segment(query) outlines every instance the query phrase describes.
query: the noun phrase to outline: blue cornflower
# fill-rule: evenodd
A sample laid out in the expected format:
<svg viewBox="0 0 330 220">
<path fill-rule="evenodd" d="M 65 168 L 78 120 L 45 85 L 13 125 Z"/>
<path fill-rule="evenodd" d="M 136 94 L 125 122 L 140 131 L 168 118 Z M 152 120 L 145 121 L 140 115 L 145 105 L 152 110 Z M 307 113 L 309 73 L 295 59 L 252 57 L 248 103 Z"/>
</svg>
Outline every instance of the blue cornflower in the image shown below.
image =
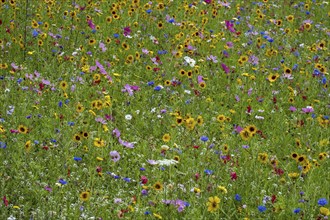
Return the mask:
<svg viewBox="0 0 330 220">
<path fill-rule="evenodd" d="M 39 34 L 37 30 L 35 29 L 33 29 L 32 34 L 33 37 L 37 37 Z"/>
<path fill-rule="evenodd" d="M 81 161 L 83 159 L 80 157 L 74 157 L 74 160 L 77 161 Z"/>
<path fill-rule="evenodd" d="M 63 180 L 65 179 L 60 179 L 58 182 L 63 185 L 67 184 L 67 181 Z"/>
<path fill-rule="evenodd" d="M 296 208 L 296 210 L 295 208 L 293 212 L 296 214 L 298 214 L 301 210 L 301 208 Z"/>
<path fill-rule="evenodd" d="M 264 212 L 268 209 L 264 206 L 258 206 L 259 213 L 260 212 Z"/>
<path fill-rule="evenodd" d="M 119 34 L 116 33 L 112 36 L 114 36 L 114 38 L 119 38 Z"/>
<path fill-rule="evenodd" d="M 152 213 L 149 211 L 147 211 L 143 214 L 148 215 Z"/>
<path fill-rule="evenodd" d="M 62 107 L 63 106 L 63 102 L 61 100 L 58 104 L 59 107 Z"/>
<path fill-rule="evenodd" d="M 161 87 L 159 86 L 157 86 L 153 89 L 156 91 L 160 91 L 161 89 Z"/>
<path fill-rule="evenodd" d="M 235 195 L 235 200 L 237 201 L 241 201 L 242 199 L 240 195 L 238 194 Z"/>
<path fill-rule="evenodd" d="M 150 86 L 154 85 L 154 81 L 150 81 L 146 84 L 149 86 Z"/>
<path fill-rule="evenodd" d="M 145 171 L 146 169 L 142 167 L 141 166 L 140 171 Z"/>
<path fill-rule="evenodd" d="M 327 205 L 328 203 L 328 201 L 324 198 L 322 198 L 318 200 L 318 205 L 323 206 Z"/>
<path fill-rule="evenodd" d="M 127 177 L 123 178 L 123 180 L 127 182 L 131 182 L 131 179 Z"/>
<path fill-rule="evenodd" d="M 150 9 L 146 10 L 147 13 L 149 14 L 153 11 Z"/>
<path fill-rule="evenodd" d="M 207 136 L 203 136 L 199 139 L 204 142 L 205 142 L 209 140 Z"/>
<path fill-rule="evenodd" d="M 69 127 L 70 126 L 74 126 L 75 123 L 73 122 L 68 122 Z"/>
<path fill-rule="evenodd" d="M 5 142 L 1 142 L 0 140 L 0 149 L 5 149 L 7 146 Z"/>
<path fill-rule="evenodd" d="M 210 175 L 214 173 L 213 172 L 212 170 L 205 169 L 204 172 L 206 175 Z"/>
</svg>

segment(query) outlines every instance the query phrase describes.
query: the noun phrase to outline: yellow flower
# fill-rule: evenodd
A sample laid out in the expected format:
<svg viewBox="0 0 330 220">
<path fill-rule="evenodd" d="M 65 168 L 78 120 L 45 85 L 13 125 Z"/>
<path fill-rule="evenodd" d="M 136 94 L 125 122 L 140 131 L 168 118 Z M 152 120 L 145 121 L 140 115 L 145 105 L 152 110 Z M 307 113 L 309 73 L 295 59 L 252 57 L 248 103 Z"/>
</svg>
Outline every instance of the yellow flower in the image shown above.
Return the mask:
<svg viewBox="0 0 330 220">
<path fill-rule="evenodd" d="M 68 83 L 65 81 L 61 81 L 60 83 L 60 87 L 62 90 L 66 90 L 68 86 Z"/>
<path fill-rule="evenodd" d="M 249 140 L 252 136 L 252 135 L 247 129 L 243 129 L 240 133 L 241 138 L 244 140 Z"/>
<path fill-rule="evenodd" d="M 169 142 L 171 137 L 170 136 L 169 134 L 164 134 L 162 138 L 163 141 L 165 142 Z"/>
<path fill-rule="evenodd" d="M 26 134 L 28 133 L 28 128 L 23 125 L 19 125 L 18 129 L 19 133 Z"/>
<path fill-rule="evenodd" d="M 299 173 L 289 173 L 288 176 L 293 179 L 297 179 L 300 175 Z"/>
<path fill-rule="evenodd" d="M 76 111 L 79 113 L 81 113 L 84 109 L 84 108 L 82 104 L 78 103 L 76 107 Z"/>
<path fill-rule="evenodd" d="M 218 115 L 217 117 L 217 121 L 222 122 L 224 122 L 226 118 L 225 116 L 221 114 L 222 115 Z"/>
<path fill-rule="evenodd" d="M 162 216 L 158 214 L 154 213 L 153 212 L 154 217 L 159 218 L 157 219 L 162 219 Z"/>
<path fill-rule="evenodd" d="M 194 187 L 193 191 L 195 191 L 193 192 L 197 194 L 201 192 L 202 191 L 198 188 Z"/>
<path fill-rule="evenodd" d="M 268 160 L 268 154 L 266 153 L 259 153 L 258 156 L 258 160 L 262 163 L 266 163 Z"/>
<path fill-rule="evenodd" d="M 156 182 L 153 187 L 155 190 L 160 191 L 163 189 L 163 185 L 159 182 Z"/>
<path fill-rule="evenodd" d="M 330 215 L 330 213 L 329 209 L 328 209 L 324 207 L 320 207 L 320 213 L 325 216 L 326 216 Z"/>
<path fill-rule="evenodd" d="M 94 146 L 97 147 L 104 147 L 105 145 L 105 144 L 104 140 L 103 140 L 99 138 L 95 138 L 94 141 Z"/>
<path fill-rule="evenodd" d="M 218 209 L 219 209 L 220 198 L 216 196 L 212 197 L 209 197 L 208 201 L 209 200 L 207 203 L 209 213 L 210 212 L 214 212 Z"/>
<path fill-rule="evenodd" d="M 6 131 L 3 126 L 0 125 L 0 134 L 2 133 L 6 133 L 4 132 Z"/>
<path fill-rule="evenodd" d="M 80 197 L 80 200 L 86 202 L 84 201 L 88 201 L 90 198 L 90 192 L 86 191 L 84 192 L 82 192 L 79 197 Z"/>
<path fill-rule="evenodd" d="M 28 154 L 31 150 L 31 141 L 30 140 L 26 142 L 25 145 L 25 150 Z"/>
<path fill-rule="evenodd" d="M 222 193 L 227 194 L 227 189 L 223 186 L 218 186 L 218 188 Z"/>
</svg>

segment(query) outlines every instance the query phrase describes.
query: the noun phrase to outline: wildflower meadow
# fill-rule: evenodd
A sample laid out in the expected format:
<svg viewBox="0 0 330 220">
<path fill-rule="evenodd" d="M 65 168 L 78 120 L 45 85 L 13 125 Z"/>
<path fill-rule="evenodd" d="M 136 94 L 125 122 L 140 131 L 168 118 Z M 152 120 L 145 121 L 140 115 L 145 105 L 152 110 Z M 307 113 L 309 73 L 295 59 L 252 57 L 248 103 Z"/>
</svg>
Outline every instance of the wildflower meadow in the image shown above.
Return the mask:
<svg viewBox="0 0 330 220">
<path fill-rule="evenodd" d="M 113 0 L 0 0 L 0 218 L 9 220 L 22 219 L 268 219 L 328 219 L 330 214 L 330 117 L 329 68 L 330 6 L 328 1 L 311 0 L 301 1 L 262 0 L 256 1 L 182 0 Z"/>
</svg>

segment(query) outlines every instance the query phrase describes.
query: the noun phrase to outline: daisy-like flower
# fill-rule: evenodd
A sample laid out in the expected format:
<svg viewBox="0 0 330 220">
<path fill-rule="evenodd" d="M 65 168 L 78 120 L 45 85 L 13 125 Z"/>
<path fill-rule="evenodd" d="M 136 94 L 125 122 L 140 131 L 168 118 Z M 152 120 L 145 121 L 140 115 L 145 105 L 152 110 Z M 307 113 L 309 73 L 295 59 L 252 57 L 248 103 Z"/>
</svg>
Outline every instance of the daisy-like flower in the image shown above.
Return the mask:
<svg viewBox="0 0 330 220">
<path fill-rule="evenodd" d="M 167 133 L 163 135 L 162 140 L 165 142 L 169 142 L 171 138 L 169 134 Z"/>
<path fill-rule="evenodd" d="M 207 204 L 208 208 L 207 210 L 210 212 L 214 212 L 219 209 L 220 198 L 216 196 L 212 197 L 209 197 Z"/>
<path fill-rule="evenodd" d="M 90 196 L 90 192 L 86 191 L 85 191 L 81 193 L 80 194 L 79 196 L 81 201 L 85 202 L 89 200 L 91 195 Z"/>
<path fill-rule="evenodd" d="M 104 147 L 105 145 L 105 144 L 104 140 L 103 140 L 99 138 L 95 138 L 94 141 L 94 146 L 97 147 Z"/>
<path fill-rule="evenodd" d="M 19 133 L 26 134 L 28 133 L 28 128 L 27 127 L 23 125 L 19 125 L 18 129 Z"/>
<path fill-rule="evenodd" d="M 159 182 L 156 182 L 153 186 L 153 188 L 157 191 L 161 191 L 163 189 L 163 185 Z"/>
</svg>

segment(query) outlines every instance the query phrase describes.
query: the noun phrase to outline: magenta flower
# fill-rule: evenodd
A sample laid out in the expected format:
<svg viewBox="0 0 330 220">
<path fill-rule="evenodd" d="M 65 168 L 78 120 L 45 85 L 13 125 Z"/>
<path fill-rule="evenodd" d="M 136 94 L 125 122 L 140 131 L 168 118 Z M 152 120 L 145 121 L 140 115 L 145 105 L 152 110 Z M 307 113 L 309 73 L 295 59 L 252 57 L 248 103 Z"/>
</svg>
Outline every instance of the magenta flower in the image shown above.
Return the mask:
<svg viewBox="0 0 330 220">
<path fill-rule="evenodd" d="M 230 70 L 229 67 L 222 63 L 221 66 L 223 70 L 224 70 L 226 74 L 228 74 Z"/>
<path fill-rule="evenodd" d="M 124 36 L 126 36 L 130 35 L 132 31 L 131 30 L 129 26 L 123 28 L 124 34 L 123 32 Z"/>
<path fill-rule="evenodd" d="M 295 112 L 297 110 L 294 106 L 290 106 L 289 110 L 293 112 Z"/>
<path fill-rule="evenodd" d="M 95 25 L 92 21 L 92 19 L 88 19 L 87 22 L 89 27 L 94 30 L 95 29 Z"/>
<path fill-rule="evenodd" d="M 314 110 L 312 106 L 307 106 L 306 108 L 302 108 L 303 113 L 309 113 L 314 112 Z"/>
</svg>

